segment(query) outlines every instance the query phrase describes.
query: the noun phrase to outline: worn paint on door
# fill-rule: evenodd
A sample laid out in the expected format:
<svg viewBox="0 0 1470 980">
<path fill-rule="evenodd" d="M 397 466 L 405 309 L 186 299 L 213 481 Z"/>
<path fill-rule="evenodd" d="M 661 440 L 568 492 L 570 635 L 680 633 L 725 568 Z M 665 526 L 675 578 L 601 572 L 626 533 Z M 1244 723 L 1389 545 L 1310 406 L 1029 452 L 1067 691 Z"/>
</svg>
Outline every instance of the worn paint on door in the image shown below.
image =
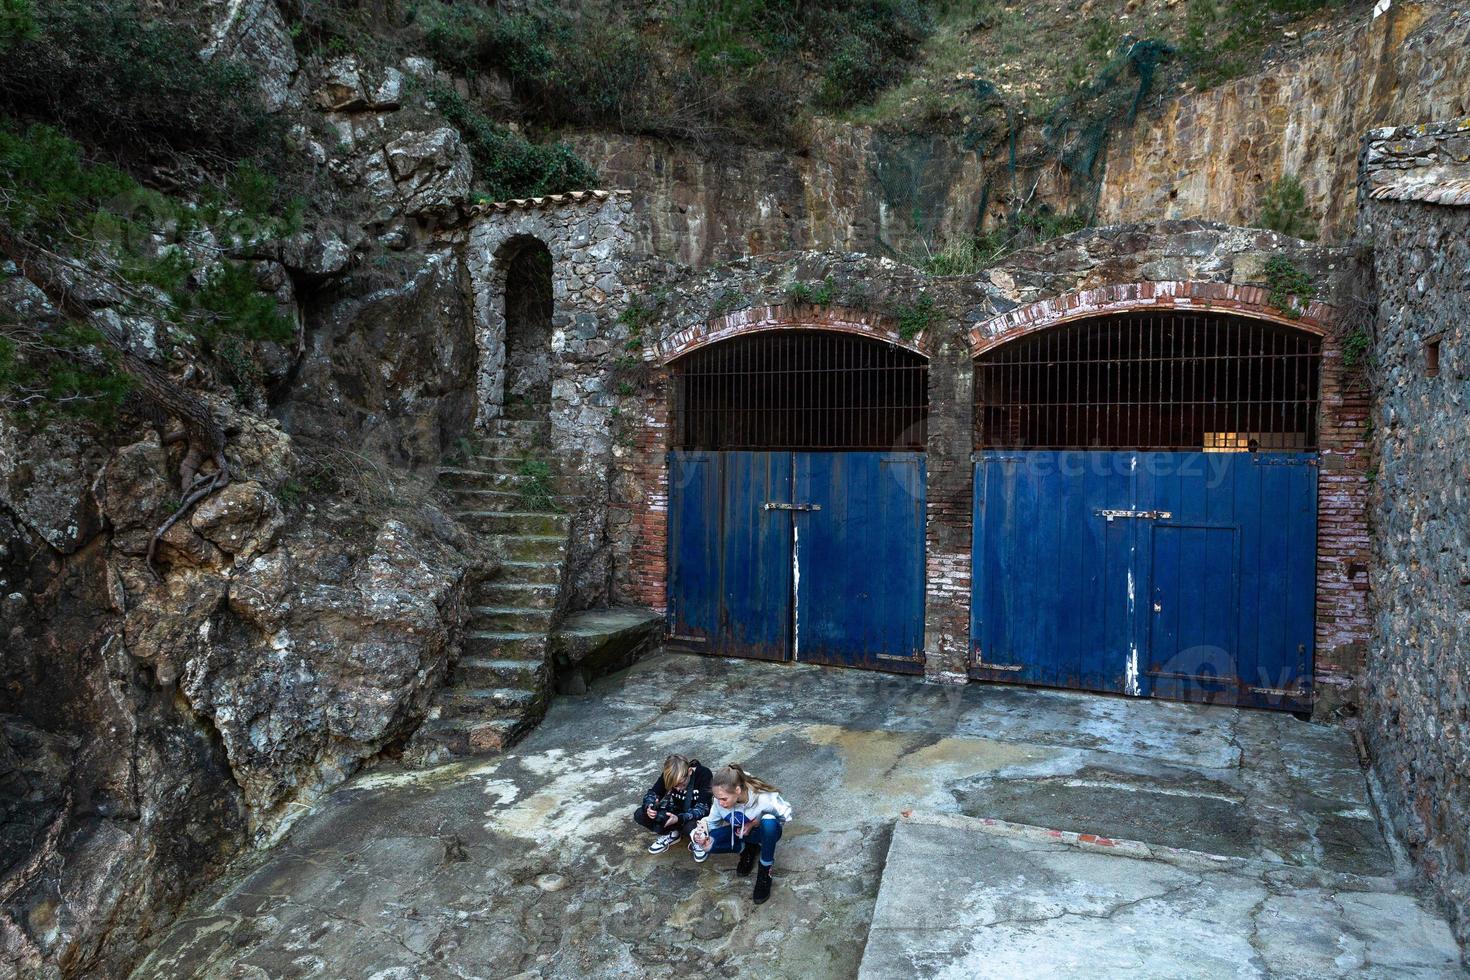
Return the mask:
<svg viewBox="0 0 1470 980">
<path fill-rule="evenodd" d="M 670 453 L 669 624 L 673 645 L 724 655 L 842 665 L 905 672 L 922 672 L 924 597 L 924 454 L 907 452 L 674 452 Z"/>
<path fill-rule="evenodd" d="M 1301 710 L 1310 703 L 1315 594 L 1316 455 L 1312 453 L 1016 452 L 983 452 L 976 462 L 971 676 L 986 679 L 1129 694 Z"/>
</svg>

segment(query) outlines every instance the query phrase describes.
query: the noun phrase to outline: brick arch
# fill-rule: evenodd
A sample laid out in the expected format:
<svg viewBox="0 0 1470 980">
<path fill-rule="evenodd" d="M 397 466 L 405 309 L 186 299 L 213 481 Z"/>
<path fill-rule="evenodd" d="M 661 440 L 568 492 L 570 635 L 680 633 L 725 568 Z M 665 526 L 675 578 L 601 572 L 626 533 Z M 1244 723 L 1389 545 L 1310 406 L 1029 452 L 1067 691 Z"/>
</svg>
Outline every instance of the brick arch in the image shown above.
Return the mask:
<svg viewBox="0 0 1470 980">
<path fill-rule="evenodd" d="M 1231 314 L 1278 323 L 1321 336 L 1328 334 L 1338 314 L 1334 306 L 1315 300 L 1297 317 L 1269 304 L 1266 288 L 1213 282 L 1172 281 L 1108 285 L 1035 302 L 975 324 L 967 333 L 971 356 L 977 356 L 1014 339 L 1071 321 L 1128 312 L 1169 310 Z"/>
<path fill-rule="evenodd" d="M 852 334 L 886 343 L 928 358 L 923 333 L 907 339 L 900 335 L 893 318 L 837 306 L 820 307 L 804 304 L 778 304 L 753 307 L 714 317 L 676 332 L 644 350 L 644 359 L 661 365 L 670 363 L 701 348 L 726 340 L 759 332 L 790 329 L 815 330 Z"/>
</svg>

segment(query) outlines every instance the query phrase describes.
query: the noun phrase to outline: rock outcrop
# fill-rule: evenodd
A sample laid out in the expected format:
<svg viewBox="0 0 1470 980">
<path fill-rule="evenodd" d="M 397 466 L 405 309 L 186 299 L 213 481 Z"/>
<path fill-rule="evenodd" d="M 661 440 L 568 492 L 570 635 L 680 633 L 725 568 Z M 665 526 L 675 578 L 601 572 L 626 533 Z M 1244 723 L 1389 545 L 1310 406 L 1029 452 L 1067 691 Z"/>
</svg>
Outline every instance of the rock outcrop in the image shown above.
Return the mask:
<svg viewBox="0 0 1470 980">
<path fill-rule="evenodd" d="M 286 501 L 299 464 L 288 436 L 271 424 L 237 414 L 232 421 L 235 480 L 169 529 L 159 553 L 164 575 L 156 580 L 144 563 L 152 532 L 176 505 L 178 453 L 152 435 L 106 453 L 77 500 L 53 509 L 53 520 L 93 511 L 95 534 L 65 552 L 5 507 L 1 618 L 6 654 L 0 670 L 0 755 L 6 762 L 0 796 L 16 827 L 5 836 L 0 889 L 0 963 L 34 976 L 116 974 L 136 957 L 154 926 L 241 847 L 267 837 L 300 808 L 374 756 L 405 741 L 422 718 L 457 649 L 466 580 L 476 550 L 455 524 L 405 485 L 392 506 L 338 494 Z"/>
</svg>

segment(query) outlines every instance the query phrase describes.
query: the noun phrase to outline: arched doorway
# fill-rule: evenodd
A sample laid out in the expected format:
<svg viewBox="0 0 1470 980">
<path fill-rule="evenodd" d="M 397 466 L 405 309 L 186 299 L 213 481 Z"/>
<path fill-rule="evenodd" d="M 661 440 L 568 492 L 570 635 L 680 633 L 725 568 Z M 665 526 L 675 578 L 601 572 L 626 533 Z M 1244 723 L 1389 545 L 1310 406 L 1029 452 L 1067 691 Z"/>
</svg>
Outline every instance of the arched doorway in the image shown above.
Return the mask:
<svg viewBox="0 0 1470 980">
<path fill-rule="evenodd" d="M 975 528 L 971 639 L 973 677 L 1041 685 L 1299 710 L 1310 706 L 1315 616 L 1318 412 L 1321 338 L 1302 329 L 1237 315 L 1158 309 L 1082 319 L 1024 335 L 982 353 L 975 361 Z"/>
<path fill-rule="evenodd" d="M 801 661 L 911 672 L 922 672 L 924 611 L 924 497 L 928 366 L 924 356 L 866 336 L 785 328 L 741 336 L 702 347 L 673 362 L 672 448 L 670 454 L 669 594 L 671 642 L 677 646 L 722 655 Z"/>
<path fill-rule="evenodd" d="M 552 279 L 552 257 L 546 245 L 537 238 L 521 238 L 508 244 L 504 253 L 505 261 L 504 295 L 506 352 L 502 415 L 509 419 L 541 420 L 548 416 L 551 395 L 552 363 L 551 347 L 553 302 Z"/>
</svg>

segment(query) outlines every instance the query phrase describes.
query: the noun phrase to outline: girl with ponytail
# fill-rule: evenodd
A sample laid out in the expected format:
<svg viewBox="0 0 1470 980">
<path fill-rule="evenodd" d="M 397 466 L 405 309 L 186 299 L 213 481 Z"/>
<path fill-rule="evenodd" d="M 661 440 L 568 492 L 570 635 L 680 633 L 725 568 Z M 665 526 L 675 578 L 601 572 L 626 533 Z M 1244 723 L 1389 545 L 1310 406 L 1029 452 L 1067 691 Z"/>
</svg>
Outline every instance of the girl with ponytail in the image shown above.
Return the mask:
<svg viewBox="0 0 1470 980">
<path fill-rule="evenodd" d="M 709 816 L 695 826 L 691 839 L 697 861 L 703 861 L 700 850 L 710 853 L 741 853 L 736 872 L 739 876 L 748 876 L 758 860 L 759 866 L 753 896 L 755 904 L 764 903 L 769 897 L 772 884 L 771 874 L 776 846 L 782 834 L 782 829 L 792 816 L 792 808 L 775 787 L 745 771 L 741 765 L 732 763 L 714 774 L 712 782 L 713 801 Z"/>
</svg>

